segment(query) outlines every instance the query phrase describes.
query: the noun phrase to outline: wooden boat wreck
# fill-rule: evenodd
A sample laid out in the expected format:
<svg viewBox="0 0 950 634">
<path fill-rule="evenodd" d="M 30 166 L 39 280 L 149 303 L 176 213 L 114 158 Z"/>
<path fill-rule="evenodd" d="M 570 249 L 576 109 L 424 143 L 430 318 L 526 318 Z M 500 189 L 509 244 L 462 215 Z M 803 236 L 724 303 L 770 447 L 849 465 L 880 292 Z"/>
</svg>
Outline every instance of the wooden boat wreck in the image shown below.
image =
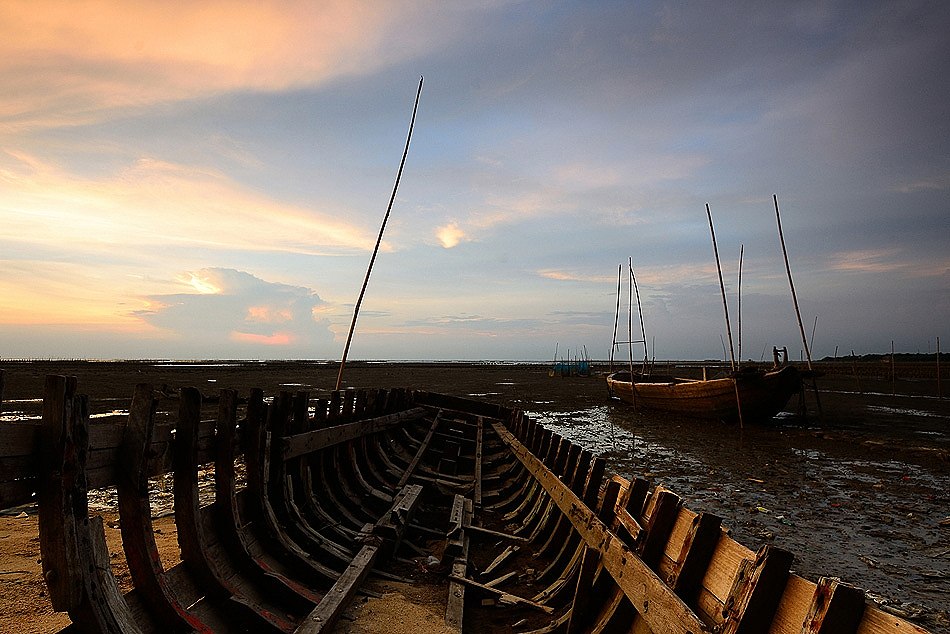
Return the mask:
<svg viewBox="0 0 950 634">
<path fill-rule="evenodd" d="M 732 377 L 708 379 L 692 379 L 658 375 L 633 374 L 633 382 L 629 371 L 612 373 L 607 376 L 608 389 L 611 396 L 633 405 L 639 409 L 669 413 L 681 416 L 734 422 L 738 420 L 740 403 L 742 419 L 747 422 L 761 422 L 769 420 L 785 407 L 792 395 L 800 393 L 802 388 L 800 372 L 793 366 L 787 365 L 770 371 L 750 369 L 737 372 Z"/>
<path fill-rule="evenodd" d="M 283 392 L 267 399 L 259 389 L 241 397 L 229 389 L 207 399 L 191 387 L 171 396 L 140 384 L 121 423 L 89 421 L 88 403 L 72 377 L 50 376 L 46 381 L 41 423 L 5 423 L 0 431 L 0 508 L 37 502 L 43 570 L 53 608 L 71 616 L 70 632 L 329 632 L 369 575 L 408 580 L 413 557 L 433 555 L 440 559 L 437 588 L 444 598 L 445 624 L 455 631 L 574 632 L 903 634 L 925 630 L 867 604 L 863 592 L 830 577 L 811 582 L 790 572 L 792 554 L 769 545 L 755 553 L 730 539 L 717 516 L 689 511 L 672 491 L 608 474 L 605 460 L 532 421 L 520 411 L 486 403 L 415 390 L 344 390 L 313 399 L 308 392 Z M 170 472 L 174 480 L 174 511 L 182 562 L 165 569 L 156 551 L 150 508 L 150 477 Z M 88 492 L 101 487 L 116 488 L 123 548 L 135 589 L 122 595 L 113 576 L 101 517 L 89 513 Z M 214 501 L 202 504 L 198 496 L 198 467 L 214 470 Z M 244 465 L 247 485 L 240 486 L 235 470 Z"/>
</svg>

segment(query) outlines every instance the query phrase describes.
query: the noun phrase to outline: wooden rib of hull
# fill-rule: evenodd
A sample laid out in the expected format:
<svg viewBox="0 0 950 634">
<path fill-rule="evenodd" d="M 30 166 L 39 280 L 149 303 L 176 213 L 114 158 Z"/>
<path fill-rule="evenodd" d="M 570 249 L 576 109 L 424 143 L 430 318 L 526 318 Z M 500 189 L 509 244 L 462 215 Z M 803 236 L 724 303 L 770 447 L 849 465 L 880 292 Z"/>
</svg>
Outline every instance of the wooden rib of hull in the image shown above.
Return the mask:
<svg viewBox="0 0 950 634">
<path fill-rule="evenodd" d="M 743 420 L 761 422 L 771 418 L 785 407 L 792 395 L 801 390 L 801 378 L 798 370 L 790 365 L 774 371 L 741 373 L 735 378 L 723 378 L 704 380 L 681 379 L 670 377 L 639 377 L 634 374 L 635 381 L 631 384 L 629 372 L 619 372 L 607 376 L 608 389 L 611 395 L 640 409 L 652 411 L 665 412 L 687 417 L 731 421 L 738 421 L 737 386 L 742 409 Z"/>
<path fill-rule="evenodd" d="M 314 399 L 306 392 L 282 393 L 269 400 L 256 389 L 245 398 L 225 389 L 208 409 L 196 389 L 182 389 L 175 405 L 174 438 L 155 420 L 157 401 L 149 385 L 137 387 L 128 420 L 119 425 L 90 423 L 86 403 L 72 378 L 49 378 L 43 422 L 31 433 L 14 434 L 0 448 L 0 484 L 18 482 L 0 491 L 38 491 L 42 556 L 51 602 L 83 632 L 328 632 L 367 577 L 402 578 L 410 558 L 441 552 L 446 626 L 455 631 L 479 630 L 532 632 L 783 633 L 900 634 L 925 630 L 866 605 L 863 592 L 827 577 L 816 584 L 790 573 L 792 554 L 770 546 L 754 553 L 726 536 L 716 516 L 692 513 L 671 491 L 610 475 L 603 460 L 516 411 L 484 403 L 419 391 L 348 391 Z M 175 509 L 183 562 L 165 570 L 156 553 L 149 509 L 149 475 L 172 470 L 174 475 Z M 87 497 L 91 486 L 117 485 L 123 544 L 136 589 L 122 596 L 109 567 L 101 518 L 89 515 Z M 202 503 L 197 494 L 200 465 L 214 464 L 214 502 Z M 236 465 L 246 466 L 246 485 L 239 489 Z M 3 498 L 4 509 L 20 499 Z"/>
</svg>

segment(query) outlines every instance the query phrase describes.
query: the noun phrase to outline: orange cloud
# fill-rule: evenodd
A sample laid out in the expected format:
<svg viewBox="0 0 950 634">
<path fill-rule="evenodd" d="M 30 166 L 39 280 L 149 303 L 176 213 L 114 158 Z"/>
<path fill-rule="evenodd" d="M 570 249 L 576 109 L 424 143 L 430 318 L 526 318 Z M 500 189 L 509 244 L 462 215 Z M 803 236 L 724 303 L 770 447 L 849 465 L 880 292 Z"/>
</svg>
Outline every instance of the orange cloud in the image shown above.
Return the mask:
<svg viewBox="0 0 950 634">
<path fill-rule="evenodd" d="M 8 0 L 0 4 L 0 80 L 6 88 L 0 102 L 0 120 L 19 127 L 71 124 L 97 120 L 103 110 L 189 99 L 232 90 L 277 90 L 319 84 L 340 76 L 366 74 L 409 59 L 448 39 L 464 23 L 462 10 L 432 12 L 429 3 L 417 1 L 382 3 L 354 0 L 258 2 L 254 0 L 215 0 L 196 2 L 77 0 L 69 2 Z M 398 48 L 387 45 L 395 30 L 424 16 L 429 27 L 401 40 Z"/>
<path fill-rule="evenodd" d="M 243 343 L 247 343 L 278 346 L 284 346 L 289 345 L 295 342 L 294 336 L 290 333 L 280 332 L 269 335 L 265 335 L 235 331 L 232 331 L 230 337 L 234 341 Z"/>
<path fill-rule="evenodd" d="M 349 249 L 370 250 L 374 239 L 362 228 L 340 219 L 348 216 L 346 208 L 329 209 L 319 212 L 280 203 L 247 189 L 216 171 L 143 158 L 116 175 L 90 181 L 67 173 L 30 155 L 8 152 L 0 155 L 0 214 L 5 219 L 0 228 L 0 239 L 57 249 L 69 244 L 70 249 L 100 252 L 103 248 L 141 258 L 143 246 L 193 245 L 212 248 L 316 254 Z"/>
</svg>

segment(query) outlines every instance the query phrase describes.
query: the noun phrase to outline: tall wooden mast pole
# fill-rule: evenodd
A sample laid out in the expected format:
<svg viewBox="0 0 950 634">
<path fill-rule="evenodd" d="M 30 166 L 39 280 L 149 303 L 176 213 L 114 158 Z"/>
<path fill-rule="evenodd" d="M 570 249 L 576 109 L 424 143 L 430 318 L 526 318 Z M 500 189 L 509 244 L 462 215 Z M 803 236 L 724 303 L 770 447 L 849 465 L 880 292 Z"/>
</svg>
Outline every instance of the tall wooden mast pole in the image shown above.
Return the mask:
<svg viewBox="0 0 950 634">
<path fill-rule="evenodd" d="M 367 269 L 354 311 L 341 361 L 335 388 L 337 391 L 341 388 L 344 369 L 360 308 L 371 273 L 383 236 L 386 225 L 392 209 L 401 177 L 408 153 L 415 119 L 423 85 L 424 78 L 421 76 L 415 100 L 404 150 L 386 213 L 382 222 L 372 256 Z"/>
<path fill-rule="evenodd" d="M 790 289 L 797 318 L 803 345 L 806 356 L 808 369 L 812 371 L 812 363 L 810 351 L 803 325 L 795 288 L 793 282 L 785 243 L 782 228 L 777 199 L 777 195 L 773 194 L 773 198 L 780 240 Z"/>
<path fill-rule="evenodd" d="M 776 194 L 773 194 L 773 199 L 778 229 L 788 280 L 802 340 L 803 345 L 806 356 L 808 369 L 812 379 L 812 385 L 816 400 L 819 417 L 823 417 L 819 392 L 815 376 L 813 371 L 811 355 L 808 342 L 806 338 L 796 293 L 792 278 L 781 222 L 778 203 Z M 817 316 L 815 324 L 817 327 Z"/>
<path fill-rule="evenodd" d="M 613 331 L 613 336 L 609 358 L 609 363 L 610 371 L 613 372 L 613 368 L 614 356 L 617 343 L 617 334 L 619 319 L 619 313 L 621 302 L 622 267 L 622 263 L 618 267 L 617 301 L 616 305 L 615 320 Z"/>
<path fill-rule="evenodd" d="M 714 251 L 721 290 L 729 345 L 730 358 L 736 397 L 737 406 L 740 428 L 744 427 L 742 407 L 738 383 L 738 379 L 736 375 L 736 362 L 727 303 L 721 267 L 710 209 L 707 202 L 706 209 Z"/>
</svg>

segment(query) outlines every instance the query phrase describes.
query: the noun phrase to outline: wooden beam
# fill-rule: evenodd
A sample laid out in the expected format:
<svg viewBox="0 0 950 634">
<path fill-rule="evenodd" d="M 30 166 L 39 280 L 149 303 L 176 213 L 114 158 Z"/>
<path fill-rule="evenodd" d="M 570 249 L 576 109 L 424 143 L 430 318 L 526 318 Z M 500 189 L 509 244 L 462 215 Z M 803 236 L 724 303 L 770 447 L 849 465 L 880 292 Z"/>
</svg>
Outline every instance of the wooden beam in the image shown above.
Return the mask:
<svg viewBox="0 0 950 634">
<path fill-rule="evenodd" d="M 402 476 L 396 488 L 399 489 L 405 486 L 420 462 L 423 456 L 428 449 L 430 445 L 441 420 L 442 413 L 441 409 L 436 415 L 428 432 Z"/>
<path fill-rule="evenodd" d="M 793 556 L 787 551 L 768 545 L 761 548 L 752 562 L 746 560 L 740 568 L 733 587 L 723 609 L 725 620 L 722 624 L 722 634 L 752 634 L 767 631 L 773 619 L 786 585 Z"/>
<path fill-rule="evenodd" d="M 691 604 L 698 594 L 705 573 L 711 561 L 716 547 L 722 537 L 721 518 L 708 513 L 699 513 L 693 519 L 683 543 L 679 554 L 673 564 L 673 569 L 668 576 L 667 582 L 686 603 Z"/>
<path fill-rule="evenodd" d="M 502 604 L 521 605 L 533 608 L 541 611 L 547 614 L 553 614 L 554 609 L 548 606 L 520 597 L 510 594 L 499 589 L 458 575 L 452 574 L 449 579 L 456 582 L 476 589 L 487 593 L 493 596 Z"/>
<path fill-rule="evenodd" d="M 853 634 L 857 631 L 866 607 L 865 595 L 863 590 L 843 583 L 837 578 L 822 577 L 817 586 L 813 600 L 802 627 L 801 634 Z"/>
<path fill-rule="evenodd" d="M 595 514 L 502 425 L 495 423 L 494 428 L 499 437 L 546 491 L 557 506 L 570 520 L 578 533 L 590 547 L 595 548 L 602 558 L 603 565 L 655 634 L 676 634 L 709 632 L 710 628 L 632 551 L 621 542 Z"/>
<path fill-rule="evenodd" d="M 425 412 L 424 408 L 415 408 L 398 413 L 387 415 L 356 422 L 343 424 L 280 438 L 280 456 L 285 460 L 297 457 L 369 434 L 385 430 L 411 420 L 422 418 Z"/>
<path fill-rule="evenodd" d="M 475 479 L 473 501 L 474 506 L 480 509 L 482 506 L 482 488 L 483 480 L 482 465 L 483 441 L 484 417 L 479 416 L 477 420 L 476 445 L 474 460 L 475 460 Z"/>
</svg>

